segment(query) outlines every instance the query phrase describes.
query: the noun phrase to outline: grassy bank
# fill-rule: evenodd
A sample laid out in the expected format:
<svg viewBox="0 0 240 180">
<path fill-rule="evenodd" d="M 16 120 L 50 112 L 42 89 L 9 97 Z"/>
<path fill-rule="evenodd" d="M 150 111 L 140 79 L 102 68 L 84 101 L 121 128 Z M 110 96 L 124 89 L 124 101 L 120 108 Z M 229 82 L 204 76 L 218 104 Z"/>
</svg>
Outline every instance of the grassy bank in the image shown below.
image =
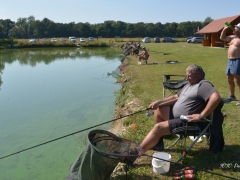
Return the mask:
<svg viewBox="0 0 240 180">
<path fill-rule="evenodd" d="M 78 39 L 77 42 L 72 42 L 67 39 L 67 38 L 63 41 L 61 41 L 61 38 L 56 38 L 57 41 L 55 42 L 51 42 L 51 38 L 47 38 L 49 39 L 38 39 L 38 41 L 36 42 L 29 42 L 29 39 L 0 39 L 0 49 L 4 49 L 27 48 L 31 48 L 56 47 L 109 47 L 113 45 L 114 43 L 114 39 L 103 39 L 98 41 L 98 40 L 88 42 L 79 42 L 79 38 L 76 39 Z"/>
<path fill-rule="evenodd" d="M 229 97 L 229 92 L 225 72 L 227 61 L 227 49 L 223 48 L 217 48 L 203 47 L 199 44 L 189 44 L 182 41 L 177 43 L 161 43 L 157 44 L 153 43 L 143 44 L 148 49 L 150 56 L 148 61 L 148 65 L 137 65 L 137 58 L 130 56 L 127 58 L 130 62 L 125 71 L 124 75 L 124 79 L 131 79 L 124 83 L 121 92 L 121 97 L 119 97 L 119 105 L 124 109 L 131 108 L 133 112 L 147 107 L 152 101 L 163 98 L 163 91 L 162 78 L 163 74 L 180 74 L 184 75 L 187 67 L 192 64 L 197 64 L 203 67 L 206 74 L 205 78 L 212 82 L 220 94 L 222 98 Z M 222 153 L 218 154 L 219 162 L 214 162 L 213 154 L 208 151 L 208 146 L 204 137 L 203 142 L 195 144 L 187 156 L 189 165 L 193 165 L 200 169 L 211 171 L 240 179 L 240 145 L 239 140 L 240 132 L 237 124 L 240 120 L 240 115 L 239 106 L 235 106 L 236 102 L 232 102 L 224 105 L 222 110 L 227 115 L 224 120 L 223 127 L 225 142 L 225 147 Z M 128 117 L 124 122 L 127 130 L 124 138 L 137 142 L 139 145 L 154 124 L 153 117 L 146 117 L 144 112 L 136 115 Z M 173 172 L 181 167 L 171 164 L 170 172 L 165 175 L 159 175 L 153 172 L 151 164 L 151 158 L 147 157 L 139 157 L 136 162 L 136 167 L 130 169 L 128 173 L 128 179 L 173 179 Z M 208 173 L 198 171 L 198 179 L 226 179 L 226 178 Z M 172 154 L 172 161 L 176 161 L 180 153 L 180 147 L 176 146 L 168 150 L 163 151 Z M 165 148 L 176 140 L 176 135 L 165 137 Z M 175 64 L 165 64 L 169 60 L 175 60 L 179 62 Z M 119 174 L 117 179 L 125 179 L 125 174 Z M 225 163 L 229 163 L 232 167 L 220 167 Z M 152 155 L 155 151 L 150 150 L 145 153 Z M 240 95 L 236 87 L 236 95 L 239 100 Z M 137 125 L 135 130 L 131 128 L 132 123 Z M 118 114 L 124 114 L 120 110 Z M 188 138 L 187 143 L 191 142 Z M 158 63 L 153 65 L 153 62 Z"/>
</svg>

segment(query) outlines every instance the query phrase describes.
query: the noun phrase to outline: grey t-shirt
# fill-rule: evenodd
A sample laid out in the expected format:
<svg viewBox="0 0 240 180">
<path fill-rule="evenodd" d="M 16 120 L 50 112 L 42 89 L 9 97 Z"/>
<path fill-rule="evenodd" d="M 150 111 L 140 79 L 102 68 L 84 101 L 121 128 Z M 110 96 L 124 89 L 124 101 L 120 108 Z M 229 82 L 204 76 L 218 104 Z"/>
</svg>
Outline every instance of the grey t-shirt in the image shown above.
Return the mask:
<svg viewBox="0 0 240 180">
<path fill-rule="evenodd" d="M 210 82 L 206 80 L 201 80 L 200 82 L 196 84 L 191 86 L 189 83 L 183 87 L 183 88 L 178 94 L 179 97 L 177 102 L 174 104 L 173 109 L 173 114 L 174 118 L 178 118 L 182 115 L 189 115 L 194 114 L 201 113 L 203 109 L 204 109 L 206 105 L 208 100 L 212 93 L 216 92 L 216 90 Z"/>
</svg>

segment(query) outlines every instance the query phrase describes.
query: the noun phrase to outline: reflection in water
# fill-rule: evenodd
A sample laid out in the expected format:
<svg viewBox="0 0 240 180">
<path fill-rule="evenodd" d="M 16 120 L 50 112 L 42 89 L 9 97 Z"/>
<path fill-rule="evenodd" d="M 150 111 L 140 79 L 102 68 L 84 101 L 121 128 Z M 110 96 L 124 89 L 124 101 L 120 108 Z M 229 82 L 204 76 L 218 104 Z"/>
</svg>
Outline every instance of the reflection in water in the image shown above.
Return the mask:
<svg viewBox="0 0 240 180">
<path fill-rule="evenodd" d="M 4 69 L 5 68 L 4 63 L 5 62 L 0 61 L 0 88 L 1 90 L 2 81 L 1 76 Z"/>
<path fill-rule="evenodd" d="M 116 51 L 115 53 L 112 49 L 106 48 L 99 48 L 89 49 L 85 48 L 83 49 L 77 48 L 79 49 L 67 48 L 50 48 L 46 49 L 34 49 L 28 50 L 24 49 L 16 50 L 11 50 L 1 51 L 0 62 L 0 88 L 2 83 L 1 76 L 1 75 L 5 67 L 5 63 L 11 64 L 16 61 L 17 61 L 22 65 L 29 65 L 33 67 L 40 63 L 50 64 L 50 63 L 55 61 L 56 60 L 65 60 L 66 58 L 70 58 L 74 60 L 77 58 L 82 58 L 89 59 L 93 57 L 102 57 L 107 60 L 112 60 L 117 57 L 116 56 Z"/>
<path fill-rule="evenodd" d="M 80 57 L 89 58 L 93 56 L 99 57 L 103 57 L 107 60 L 111 60 L 115 58 L 116 56 L 116 51 L 115 53 L 112 49 L 106 48 L 102 48 L 86 49 L 61 48 L 56 49 L 54 48 L 50 48 L 46 49 L 37 49 L 25 50 L 27 49 L 19 50 L 9 50 L 3 51 L 0 53 L 4 56 L 0 56 L 0 62 L 3 63 L 11 63 L 17 60 L 22 64 L 31 64 L 35 65 L 38 63 L 43 62 L 46 64 L 48 64 L 57 59 L 62 59 L 71 57 L 75 58 Z M 5 57 L 7 56 L 7 58 L 3 58 L 5 56 Z"/>
</svg>

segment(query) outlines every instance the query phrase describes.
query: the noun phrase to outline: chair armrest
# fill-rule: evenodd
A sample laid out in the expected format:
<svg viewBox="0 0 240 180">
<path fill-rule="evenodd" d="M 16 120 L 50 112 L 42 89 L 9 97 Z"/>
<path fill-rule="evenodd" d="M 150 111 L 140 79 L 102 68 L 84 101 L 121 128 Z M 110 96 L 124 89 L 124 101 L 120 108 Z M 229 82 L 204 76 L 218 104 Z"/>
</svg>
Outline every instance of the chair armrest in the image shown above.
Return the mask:
<svg viewBox="0 0 240 180">
<path fill-rule="evenodd" d="M 212 121 L 206 118 L 202 118 L 200 122 L 210 122 Z"/>
<path fill-rule="evenodd" d="M 183 122 L 187 122 L 191 119 L 186 117 L 187 116 L 181 115 L 180 118 L 181 121 Z M 201 121 L 198 122 L 210 122 L 212 121 L 206 118 L 202 118 Z"/>
</svg>

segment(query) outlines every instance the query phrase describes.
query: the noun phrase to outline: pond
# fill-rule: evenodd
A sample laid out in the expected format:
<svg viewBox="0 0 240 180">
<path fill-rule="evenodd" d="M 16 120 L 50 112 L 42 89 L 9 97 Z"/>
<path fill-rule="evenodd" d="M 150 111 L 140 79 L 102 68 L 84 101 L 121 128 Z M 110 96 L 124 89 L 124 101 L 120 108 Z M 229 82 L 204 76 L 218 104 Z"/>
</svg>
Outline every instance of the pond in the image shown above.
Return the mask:
<svg viewBox="0 0 240 180">
<path fill-rule="evenodd" d="M 60 179 L 64 179 L 67 177 L 69 168 L 81 151 L 85 145 L 87 133 L 92 130 L 84 131 L 89 127 L 103 123 L 113 119 L 115 110 L 116 92 L 122 87 L 116 83 L 116 77 L 111 76 L 113 70 L 117 70 L 123 57 L 120 52 L 114 51 L 109 48 L 80 49 L 70 48 L 53 48 L 51 49 L 43 49 L 9 50 L 0 52 L 0 115 L 1 113 L 0 148 L 0 179 L 5 180 L 24 180 L 29 179 L 33 180 Z M 100 129 L 110 129 L 111 123 L 96 127 Z M 63 137 L 75 132 L 81 132 L 65 137 Z"/>
</svg>

